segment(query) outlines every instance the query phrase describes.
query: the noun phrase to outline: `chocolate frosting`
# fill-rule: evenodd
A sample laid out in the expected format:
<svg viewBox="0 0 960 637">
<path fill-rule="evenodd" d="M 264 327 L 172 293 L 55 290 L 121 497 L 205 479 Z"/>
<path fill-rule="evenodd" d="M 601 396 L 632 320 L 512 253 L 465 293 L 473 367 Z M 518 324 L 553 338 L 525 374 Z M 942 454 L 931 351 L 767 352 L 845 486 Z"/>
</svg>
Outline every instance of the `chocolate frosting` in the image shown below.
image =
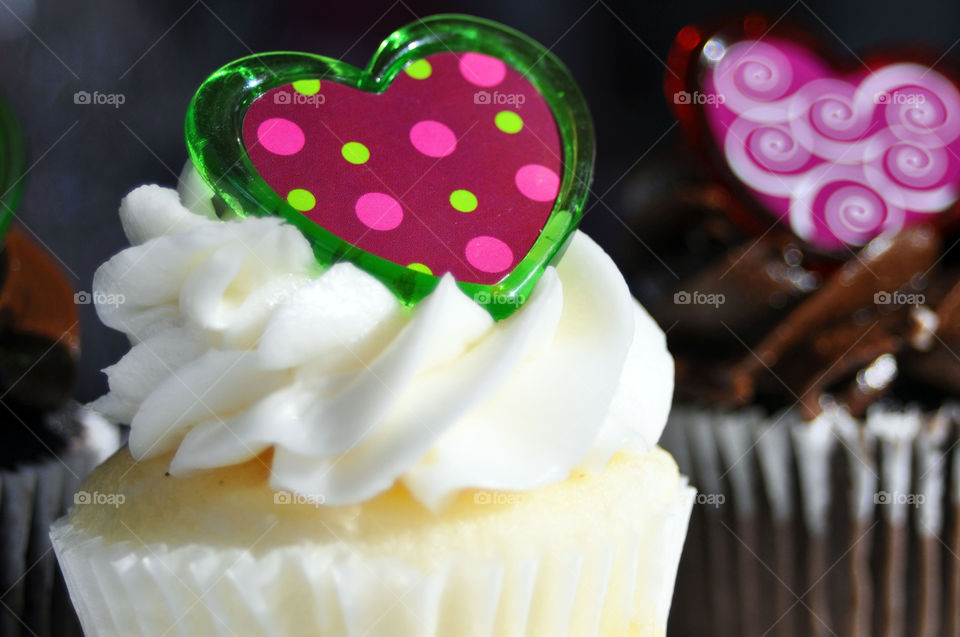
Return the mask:
<svg viewBox="0 0 960 637">
<path fill-rule="evenodd" d="M 677 396 L 680 401 L 730 408 L 759 403 L 773 410 L 796 405 L 807 419 L 815 417 L 828 404 L 839 402 L 861 416 L 869 405 L 884 397 L 937 404 L 947 395 L 960 395 L 960 255 L 952 254 L 953 239 L 942 237 L 935 228 L 920 225 L 891 236 L 883 236 L 838 260 L 807 249 L 780 224 L 758 237 L 742 233 L 725 212 L 729 203 L 723 193 L 707 183 L 684 152 L 674 150 L 655 157 L 632 174 L 626 190 L 633 229 L 649 247 L 649 253 L 638 252 L 633 288 L 668 334 L 669 347 L 677 360 Z"/>
<path fill-rule="evenodd" d="M 0 423 L 4 423 L 6 445 L 0 457 L 0 465 L 6 466 L 57 450 L 76 434 L 76 422 L 57 414 L 70 397 L 79 351 L 79 332 L 78 313 L 71 285 L 51 256 L 17 227 L 13 225 L 4 238 L 0 259 L 0 405 Z"/>
</svg>

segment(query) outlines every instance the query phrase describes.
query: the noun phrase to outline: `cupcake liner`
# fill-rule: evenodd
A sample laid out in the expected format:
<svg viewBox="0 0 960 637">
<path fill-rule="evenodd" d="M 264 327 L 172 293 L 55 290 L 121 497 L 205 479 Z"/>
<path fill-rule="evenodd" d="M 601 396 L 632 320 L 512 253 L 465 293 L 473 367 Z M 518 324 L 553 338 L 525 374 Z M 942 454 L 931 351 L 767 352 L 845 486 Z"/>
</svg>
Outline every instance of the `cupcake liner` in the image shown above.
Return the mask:
<svg viewBox="0 0 960 637">
<path fill-rule="evenodd" d="M 437 559 L 437 566 L 427 573 L 395 559 L 365 555 L 347 545 L 323 546 L 306 543 L 262 550 L 195 545 L 172 547 L 164 544 L 136 545 L 128 540 L 109 544 L 82 531 L 65 518 L 55 524 L 50 535 L 87 637 L 118 635 L 227 635 L 413 637 L 460 635 L 519 637 L 528 635 L 611 636 L 662 636 L 694 491 L 684 483 L 679 496 L 654 513 L 658 526 L 649 521 L 573 549 L 532 556 L 505 556 L 495 559 L 456 554 Z"/>
<path fill-rule="evenodd" d="M 84 428 L 84 435 L 58 457 L 52 457 L 8 470 L 0 470 L 0 594 L 0 634 L 7 636 L 28 635 L 38 637 L 80 635 L 79 626 L 65 590 L 49 537 L 49 526 L 69 509 L 79 482 L 105 457 L 112 430 L 114 448 L 120 443 L 115 429 L 91 413 L 72 405 L 67 408 L 76 411 L 75 417 Z"/>
<path fill-rule="evenodd" d="M 692 521 L 688 552 L 682 559 L 670 630 L 671 636 L 738 635 L 869 637 L 958 637 L 960 620 L 960 408 L 949 404 L 934 413 L 875 406 L 861 422 L 837 407 L 806 423 L 792 410 L 766 416 L 753 409 L 728 414 L 681 406 L 673 411 L 662 445 L 674 454 L 681 468 L 702 491 Z"/>
</svg>

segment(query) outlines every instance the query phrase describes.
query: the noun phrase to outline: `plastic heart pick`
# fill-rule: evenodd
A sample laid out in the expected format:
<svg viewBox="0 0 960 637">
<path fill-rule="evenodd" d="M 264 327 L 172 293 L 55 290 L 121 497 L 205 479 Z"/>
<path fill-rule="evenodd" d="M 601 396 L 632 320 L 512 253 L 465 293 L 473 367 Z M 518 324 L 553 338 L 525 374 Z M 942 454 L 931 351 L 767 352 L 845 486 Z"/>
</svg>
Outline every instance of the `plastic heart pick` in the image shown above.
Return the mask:
<svg viewBox="0 0 960 637">
<path fill-rule="evenodd" d="M 297 226 L 311 241 L 322 265 L 347 259 L 381 280 L 405 302 L 416 303 L 433 289 L 443 273 L 452 273 L 459 285 L 498 320 L 522 305 L 545 268 L 559 257 L 580 219 L 592 174 L 594 140 L 589 113 L 581 93 L 562 64 L 539 44 L 501 25 L 465 16 L 436 16 L 410 25 L 387 37 L 366 69 L 306 53 L 267 53 L 244 58 L 222 68 L 204 82 L 191 102 L 185 126 L 191 158 L 220 198 L 238 214 L 278 215 Z"/>
<path fill-rule="evenodd" d="M 875 236 L 927 221 L 942 224 L 953 218 L 960 189 L 960 93 L 954 80 L 925 64 L 888 59 L 870 61 L 846 68 L 827 62 L 814 51 L 815 42 L 806 34 L 781 27 L 771 30 L 763 18 L 751 17 L 726 30 L 708 31 L 689 26 L 680 32 L 671 50 L 666 88 L 675 112 L 687 130 L 742 193 L 770 215 L 786 223 L 796 236 L 824 252 L 843 251 L 866 243 Z"/>
</svg>

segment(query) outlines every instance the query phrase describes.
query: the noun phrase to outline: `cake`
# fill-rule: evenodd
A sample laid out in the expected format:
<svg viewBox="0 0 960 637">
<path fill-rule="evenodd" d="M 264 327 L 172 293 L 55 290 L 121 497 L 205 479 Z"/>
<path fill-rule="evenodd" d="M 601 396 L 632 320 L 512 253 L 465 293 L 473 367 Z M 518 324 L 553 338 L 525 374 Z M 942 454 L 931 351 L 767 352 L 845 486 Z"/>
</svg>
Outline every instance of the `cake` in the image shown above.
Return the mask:
<svg viewBox="0 0 960 637">
<path fill-rule="evenodd" d="M 132 246 L 108 260 L 95 274 L 94 294 L 126 301 L 96 306 L 102 322 L 130 337 L 132 350 L 106 371 L 110 390 L 91 408 L 131 427 L 129 445 L 98 468 L 81 489 L 111 496 L 110 506 L 76 507 L 52 529 L 54 546 L 85 631 L 90 635 L 241 634 L 335 636 L 663 636 L 694 492 L 670 455 L 656 446 L 672 402 L 673 366 L 662 331 L 631 295 L 621 274 L 602 248 L 576 229 L 592 174 L 593 132 L 584 100 L 566 70 L 546 49 L 503 26 L 465 16 L 438 16 L 403 28 L 387 38 L 366 70 L 305 53 L 258 54 L 229 64 L 203 83 L 187 114 L 190 157 L 176 190 L 149 184 L 132 191 L 121 204 L 120 219 Z"/>
</svg>

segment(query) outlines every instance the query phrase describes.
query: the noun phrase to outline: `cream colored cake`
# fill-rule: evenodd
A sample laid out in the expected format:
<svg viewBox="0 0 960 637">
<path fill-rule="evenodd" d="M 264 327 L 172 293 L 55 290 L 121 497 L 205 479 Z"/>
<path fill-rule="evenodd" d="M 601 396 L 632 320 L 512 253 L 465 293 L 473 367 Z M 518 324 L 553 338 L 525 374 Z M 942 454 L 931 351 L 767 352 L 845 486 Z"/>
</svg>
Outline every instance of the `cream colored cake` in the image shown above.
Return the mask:
<svg viewBox="0 0 960 637">
<path fill-rule="evenodd" d="M 290 505 L 278 505 L 286 496 L 268 488 L 269 456 L 185 479 L 167 476 L 168 455 L 137 464 L 125 449 L 102 466 L 82 487 L 85 492 L 123 494 L 123 506 L 76 507 L 68 522 L 55 530 L 59 543 L 71 546 L 60 558 L 72 565 L 66 574 L 82 610 L 101 617 L 84 617 L 84 625 L 99 625 L 100 634 L 269 635 L 544 635 L 661 636 L 692 495 L 671 457 L 658 448 L 645 456 L 618 454 L 600 474 L 577 473 L 565 481 L 523 493 L 463 490 L 439 517 L 428 511 L 400 485 L 360 505 L 327 507 L 290 496 Z M 106 573 L 98 564 L 124 566 Z"/>
</svg>

